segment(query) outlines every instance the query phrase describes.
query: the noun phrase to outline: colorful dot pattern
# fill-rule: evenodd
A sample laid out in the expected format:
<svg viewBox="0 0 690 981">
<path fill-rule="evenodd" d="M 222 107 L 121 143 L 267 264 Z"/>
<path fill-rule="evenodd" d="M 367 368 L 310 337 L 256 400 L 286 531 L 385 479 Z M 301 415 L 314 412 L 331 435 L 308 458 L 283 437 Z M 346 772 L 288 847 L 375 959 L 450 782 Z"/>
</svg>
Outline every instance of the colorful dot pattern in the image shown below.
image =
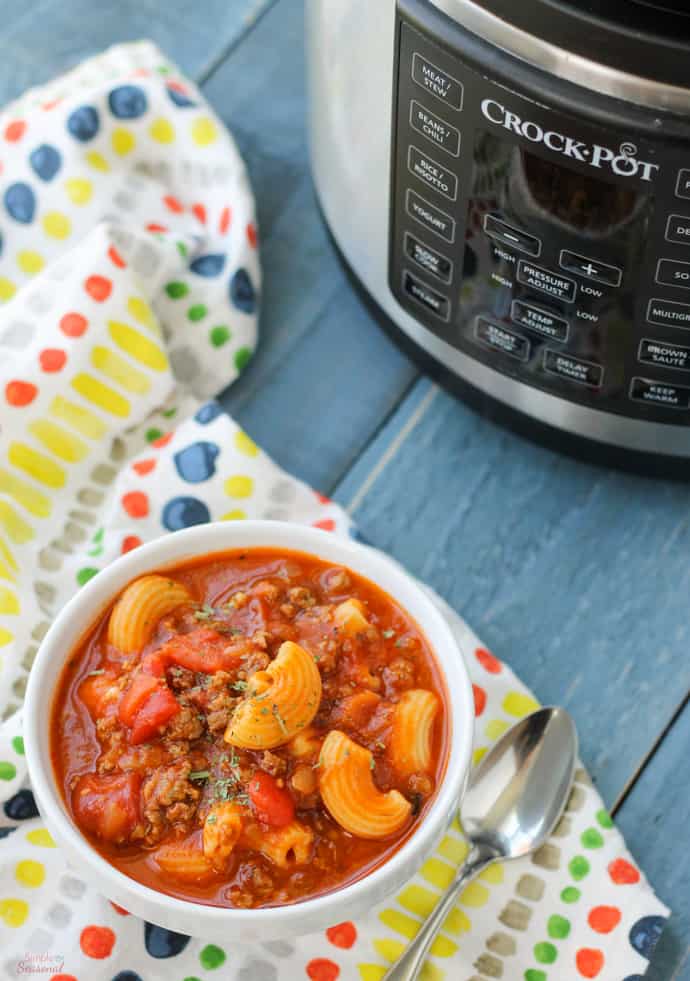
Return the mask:
<svg viewBox="0 0 690 981">
<path fill-rule="evenodd" d="M 37 947 L 64 955 L 53 981 L 146 981 L 158 978 L 204 981 L 218 977 L 254 981 L 359 979 L 378 981 L 417 931 L 468 852 L 456 821 L 410 883 L 361 922 L 338 922 L 319 935 L 243 946 L 206 942 L 141 921 L 103 898 L 67 865 L 39 815 L 28 781 L 19 713 L 28 668 L 56 609 L 114 558 L 167 531 L 207 521 L 259 517 L 297 521 L 340 534 L 355 534 L 344 511 L 280 470 L 212 401 L 205 401 L 246 366 L 254 346 L 260 282 L 253 206 L 235 146 L 195 89 L 147 43 L 116 49 L 6 111 L 0 125 L 4 168 L 0 174 L 0 211 L 4 245 L 0 259 L 0 401 L 4 432 L 0 455 L 0 713 L 0 846 L 0 976 L 18 976 L 25 953 Z M 435 942 L 423 974 L 425 981 L 495 977 L 544 981 L 596 977 L 604 981 L 642 974 L 668 913 L 651 893 L 582 770 L 563 823 L 535 860 L 491 867 L 464 891 Z M 475 704 L 475 763 L 510 725 L 537 704 L 507 667 L 482 645 L 457 616 L 443 607 L 469 663 Z M 176 184 L 171 159 L 196 175 L 193 183 Z M 106 202 L 123 221 L 93 227 Z"/>
</svg>

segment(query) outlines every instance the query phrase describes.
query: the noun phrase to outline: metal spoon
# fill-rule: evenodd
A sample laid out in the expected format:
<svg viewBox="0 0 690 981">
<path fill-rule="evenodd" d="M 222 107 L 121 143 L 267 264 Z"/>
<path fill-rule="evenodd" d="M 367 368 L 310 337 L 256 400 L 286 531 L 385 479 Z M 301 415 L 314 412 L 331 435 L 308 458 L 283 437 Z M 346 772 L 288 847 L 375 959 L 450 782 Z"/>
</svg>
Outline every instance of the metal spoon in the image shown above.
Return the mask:
<svg viewBox="0 0 690 981">
<path fill-rule="evenodd" d="M 486 755 L 473 773 L 461 806 L 460 819 L 466 837 L 471 846 L 465 862 L 458 871 L 455 879 L 399 960 L 385 974 L 383 981 L 414 981 L 437 934 L 460 894 L 470 881 L 491 863 L 522 857 L 538 849 L 552 832 L 569 797 L 577 758 L 577 735 L 571 716 L 563 708 L 542 708 L 523 719 L 504 734 Z"/>
</svg>

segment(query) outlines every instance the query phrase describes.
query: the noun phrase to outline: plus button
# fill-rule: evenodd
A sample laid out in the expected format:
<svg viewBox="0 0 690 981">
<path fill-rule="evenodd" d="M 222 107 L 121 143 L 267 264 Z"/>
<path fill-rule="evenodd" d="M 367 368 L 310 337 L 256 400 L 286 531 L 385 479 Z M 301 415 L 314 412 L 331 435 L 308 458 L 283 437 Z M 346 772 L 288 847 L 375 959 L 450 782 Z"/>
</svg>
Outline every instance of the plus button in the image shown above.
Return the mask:
<svg viewBox="0 0 690 981">
<path fill-rule="evenodd" d="M 591 262 L 586 263 L 588 264 L 582 266 L 583 271 L 589 275 L 598 273 L 598 268 L 594 266 Z"/>
</svg>

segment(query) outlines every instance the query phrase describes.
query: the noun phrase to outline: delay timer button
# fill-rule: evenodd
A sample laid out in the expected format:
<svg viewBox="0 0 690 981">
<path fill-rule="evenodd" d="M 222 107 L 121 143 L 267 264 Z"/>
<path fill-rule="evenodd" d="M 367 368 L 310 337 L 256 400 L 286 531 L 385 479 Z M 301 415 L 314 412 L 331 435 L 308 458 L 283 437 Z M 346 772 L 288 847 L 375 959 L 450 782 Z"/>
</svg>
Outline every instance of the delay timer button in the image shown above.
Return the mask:
<svg viewBox="0 0 690 981">
<path fill-rule="evenodd" d="M 412 67 L 412 77 L 415 82 L 442 102 L 456 110 L 461 110 L 463 102 L 463 85 L 456 79 L 438 67 L 418 53 L 414 53 Z"/>
</svg>

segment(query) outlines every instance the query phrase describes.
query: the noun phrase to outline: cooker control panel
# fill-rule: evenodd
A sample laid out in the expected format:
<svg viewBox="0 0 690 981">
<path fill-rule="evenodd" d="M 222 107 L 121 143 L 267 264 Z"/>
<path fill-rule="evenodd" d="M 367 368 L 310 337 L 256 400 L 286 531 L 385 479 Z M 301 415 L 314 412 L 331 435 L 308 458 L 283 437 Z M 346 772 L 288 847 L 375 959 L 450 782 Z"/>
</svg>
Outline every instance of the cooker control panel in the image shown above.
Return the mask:
<svg viewBox="0 0 690 981">
<path fill-rule="evenodd" d="M 393 176 L 389 286 L 405 310 L 442 340 L 500 372 L 562 398 L 618 414 L 671 423 L 690 422 L 690 168 L 682 168 L 654 143 L 591 125 L 490 81 L 399 14 L 397 72 L 394 97 Z"/>
</svg>

